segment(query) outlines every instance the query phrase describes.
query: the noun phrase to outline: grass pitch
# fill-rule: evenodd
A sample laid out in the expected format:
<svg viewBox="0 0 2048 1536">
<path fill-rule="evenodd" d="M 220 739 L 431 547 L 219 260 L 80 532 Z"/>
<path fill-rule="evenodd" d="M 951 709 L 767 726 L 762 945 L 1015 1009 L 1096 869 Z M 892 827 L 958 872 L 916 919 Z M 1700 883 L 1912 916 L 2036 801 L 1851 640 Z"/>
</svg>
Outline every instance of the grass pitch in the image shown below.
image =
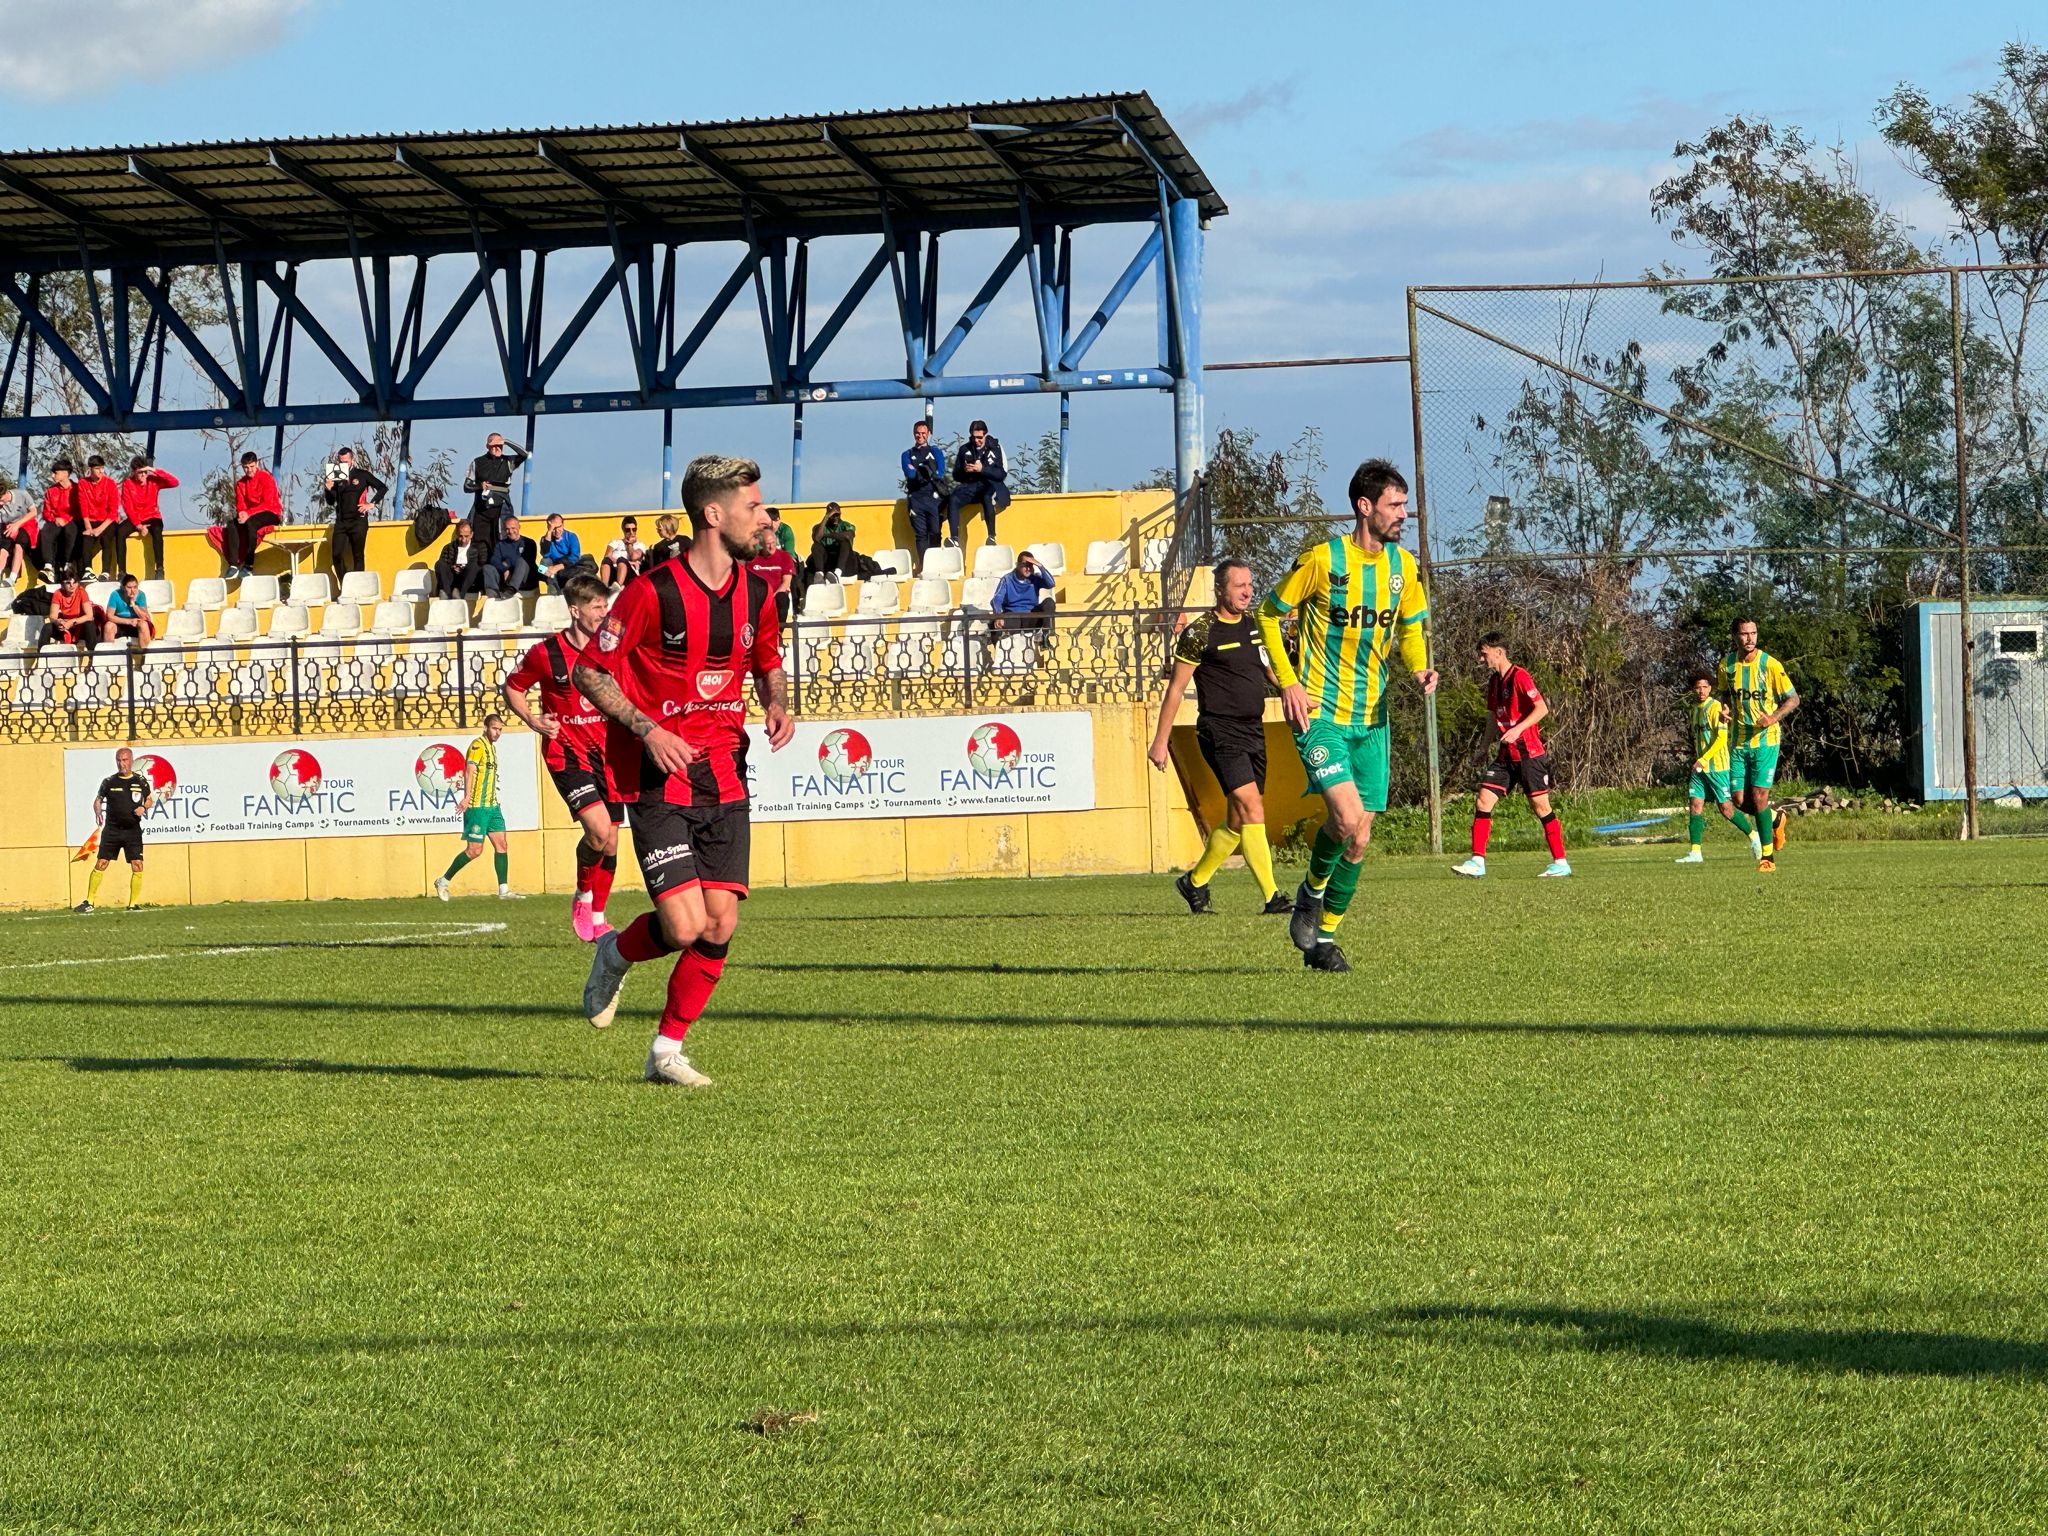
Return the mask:
<svg viewBox="0 0 2048 1536">
<path fill-rule="evenodd" d="M 747 904 L 731 970 L 691 1050 L 718 1086 L 695 1095 L 638 1081 L 659 976 L 637 975 L 616 1028 L 594 1035 L 576 1014 L 585 961 L 558 900 L 224 908 L 5 920 L 0 936 L 0 1528 L 9 1531 L 1758 1531 L 2024 1530 L 2048 1507 L 2048 1306 L 2042 1292 L 2048 1085 L 2039 844 L 1799 846 L 1765 879 L 1723 833 L 1705 869 L 1675 869 L 1665 848 L 1582 853 L 1574 881 L 1535 881 L 1540 856 L 1506 854 L 1476 886 L 1430 860 L 1375 860 L 1344 934 L 1354 975 L 1306 974 L 1241 872 L 1218 878 L 1219 917 L 1189 919 L 1163 878 L 767 891 Z"/>
</svg>

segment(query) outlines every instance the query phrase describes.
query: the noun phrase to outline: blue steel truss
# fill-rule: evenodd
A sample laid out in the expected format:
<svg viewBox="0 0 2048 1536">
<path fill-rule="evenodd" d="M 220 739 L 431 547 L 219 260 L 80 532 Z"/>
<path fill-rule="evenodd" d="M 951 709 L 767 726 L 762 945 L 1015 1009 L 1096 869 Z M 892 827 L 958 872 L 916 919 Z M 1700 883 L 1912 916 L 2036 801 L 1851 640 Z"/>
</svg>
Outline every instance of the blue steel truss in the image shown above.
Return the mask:
<svg viewBox="0 0 2048 1536">
<path fill-rule="evenodd" d="M 526 162 L 601 217 L 543 230 L 520 208 L 450 171 L 416 143 L 395 144 L 389 166 L 445 215 L 431 232 L 338 180 L 296 149 L 260 146 L 265 170 L 340 219 L 343 244 L 286 240 L 233 198 L 159 162 L 173 152 L 74 152 L 124 157 L 126 179 L 184 212 L 179 238 L 151 246 L 124 224 L 14 166 L 0 164 L 0 188 L 40 215 L 39 233 L 69 225 L 76 252 L 16 246 L 0 225 L 0 298 L 13 308 L 0 399 L 10 401 L 19 364 L 30 402 L 37 368 L 59 369 L 92 406 L 80 415 L 0 415 L 0 434 L 18 437 L 239 427 L 275 428 L 355 422 L 527 418 L 664 411 L 664 502 L 674 410 L 759 404 L 793 407 L 798 474 L 804 407 L 831 402 L 1059 394 L 1063 448 L 1070 394 L 1137 389 L 1174 393 L 1177 474 L 1185 491 L 1202 464 L 1201 281 L 1204 214 L 1222 207 L 1181 151 L 1177 163 L 1119 102 L 1085 119 L 979 122 L 970 108 L 958 126 L 1011 188 L 1013 237 L 957 316 L 939 307 L 942 237 L 998 224 L 982 177 L 974 201 L 950 199 L 865 150 L 841 122 L 817 121 L 815 139 L 853 186 L 823 206 L 803 205 L 697 129 L 675 134 L 677 160 L 726 195 L 722 221 L 619 183 L 552 134 L 532 137 Z M 902 367 L 888 376 L 821 378 L 824 356 L 860 306 L 886 278 L 894 303 Z M 954 374 L 954 357 L 1022 269 L 1036 352 L 1002 373 Z M 764 367 L 751 385 L 690 384 L 687 372 L 714 329 L 751 289 Z M 487 313 L 502 390 L 480 395 L 438 392 L 434 373 L 452 340 L 480 307 Z M 1076 230 L 1099 225 L 1136 231 L 1136 250 L 1100 299 L 1076 313 L 1072 276 Z M 615 384 L 563 391 L 554 376 L 597 318 L 616 304 L 626 340 Z M 1128 297 L 1150 278 L 1158 295 L 1158 355 L 1141 363 L 1096 361 L 1097 344 Z M 679 249 L 737 233 L 745 250 L 695 314 L 684 313 L 676 281 Z M 42 306 L 43 280 L 53 272 L 83 273 L 98 327 L 90 357 L 68 344 Z M 562 249 L 600 249 L 611 259 L 551 332 L 546 323 L 548 255 Z M 201 265 L 217 280 L 227 316 L 214 345 L 192 330 L 170 301 L 173 272 Z M 818 237 L 873 238 L 873 252 L 843 293 L 813 294 L 809 246 Z M 304 298 L 300 268 L 310 260 L 345 261 L 353 277 L 354 312 L 323 317 Z M 317 348 L 342 382 L 339 398 L 300 400 L 291 393 L 294 340 Z M 165 361 L 182 353 L 218 396 L 211 407 L 165 406 L 161 391 Z M 1104 145 L 1141 164 L 1120 169 L 1115 198 L 1077 197 L 1068 179 L 1103 164 Z M 444 310 L 427 308 L 427 271 L 433 260 L 460 263 L 466 280 Z M 360 324 L 360 353 L 340 344 L 338 328 Z M 410 258 L 410 280 L 394 285 L 394 264 Z M 147 316 L 136 337 L 130 307 Z"/>
</svg>

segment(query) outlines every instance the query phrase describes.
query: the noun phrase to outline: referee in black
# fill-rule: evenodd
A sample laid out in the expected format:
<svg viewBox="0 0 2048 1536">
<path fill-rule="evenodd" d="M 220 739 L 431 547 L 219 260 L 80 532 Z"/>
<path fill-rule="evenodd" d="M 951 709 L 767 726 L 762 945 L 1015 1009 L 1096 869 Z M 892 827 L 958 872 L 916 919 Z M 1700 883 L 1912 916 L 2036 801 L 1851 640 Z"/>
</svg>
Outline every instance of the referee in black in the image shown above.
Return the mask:
<svg viewBox="0 0 2048 1536">
<path fill-rule="evenodd" d="M 1169 740 L 1178 705 L 1192 676 L 1198 702 L 1197 744 L 1227 798 L 1227 822 L 1212 829 L 1200 860 L 1174 883 L 1194 915 L 1210 911 L 1209 881 L 1233 851 L 1240 851 L 1260 886 L 1266 914 L 1291 911 L 1291 898 L 1276 892 L 1262 799 L 1266 762 L 1263 716 L 1268 689 L 1273 682 L 1249 614 L 1254 600 L 1252 573 L 1245 561 L 1227 558 L 1214 568 L 1217 608 L 1188 622 L 1176 643 L 1174 667 L 1148 759 L 1162 772 L 1169 761 Z"/>
<path fill-rule="evenodd" d="M 116 754 L 116 773 L 103 780 L 93 800 L 94 814 L 101 833 L 97 860 L 88 880 L 87 898 L 73 909 L 80 914 L 91 914 L 106 870 L 116 858 L 126 858 L 131 868 L 128 909 L 138 908 L 143 877 L 144 863 L 141 817 L 155 804 L 151 782 L 133 769 L 133 752 L 124 746 Z"/>
</svg>

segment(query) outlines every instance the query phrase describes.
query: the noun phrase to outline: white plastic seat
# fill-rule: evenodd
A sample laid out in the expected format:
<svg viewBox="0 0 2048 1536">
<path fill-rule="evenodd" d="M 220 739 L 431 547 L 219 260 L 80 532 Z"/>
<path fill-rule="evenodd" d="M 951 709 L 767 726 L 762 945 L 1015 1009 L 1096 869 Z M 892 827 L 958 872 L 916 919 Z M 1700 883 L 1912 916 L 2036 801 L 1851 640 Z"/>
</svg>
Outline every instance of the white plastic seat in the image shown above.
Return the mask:
<svg viewBox="0 0 2048 1536">
<path fill-rule="evenodd" d="M 951 584 L 947 581 L 933 578 L 921 578 L 913 582 L 909 607 L 910 613 L 942 613 L 952 608 Z"/>
<path fill-rule="evenodd" d="M 221 613 L 215 639 L 224 643 L 241 643 L 256 639 L 258 632 L 257 617 L 255 609 L 238 607 L 224 609 Z"/>
<path fill-rule="evenodd" d="M 395 573 L 391 596 L 397 600 L 424 601 L 433 597 L 433 573 L 427 568 L 420 565 L 403 569 Z"/>
<path fill-rule="evenodd" d="M 277 575 L 263 574 L 244 577 L 240 582 L 237 600 L 237 606 L 260 611 L 274 607 L 280 600 L 280 584 Z"/>
<path fill-rule="evenodd" d="M 1006 544 L 982 545 L 976 550 L 973 573 L 977 577 L 998 577 L 1012 570 L 1016 563 L 1016 556 L 1013 546 Z"/>
<path fill-rule="evenodd" d="M 900 590 L 896 580 L 886 578 L 867 582 L 862 587 L 857 611 L 861 616 L 876 617 L 894 615 L 900 608 Z"/>
<path fill-rule="evenodd" d="M 909 549 L 899 547 L 879 552 L 874 558 L 897 581 L 911 580 L 913 576 L 913 556 Z"/>
<path fill-rule="evenodd" d="M 227 583 L 223 577 L 199 577 L 192 580 L 188 587 L 186 606 L 203 613 L 221 611 L 227 607 Z"/>
<path fill-rule="evenodd" d="M 330 603 L 324 612 L 318 634 L 331 639 L 348 639 L 359 635 L 362 630 L 360 610 L 356 604 L 349 602 Z"/>
<path fill-rule="evenodd" d="M 149 608 L 156 613 L 166 612 L 175 605 L 173 585 L 168 579 L 152 579 L 139 582 L 139 593 Z"/>
<path fill-rule="evenodd" d="M 17 653 L 33 650 L 38 643 L 45 623 L 44 617 L 37 615 L 13 615 L 4 639 L 0 641 L 0 650 Z"/>
<path fill-rule="evenodd" d="M 92 672 L 119 674 L 125 672 L 128 664 L 129 646 L 124 642 L 103 643 L 92 652 L 87 668 Z"/>
<path fill-rule="evenodd" d="M 1159 537 L 1145 539 L 1142 553 L 1141 571 L 1155 573 L 1163 571 L 1172 542 L 1170 538 Z"/>
<path fill-rule="evenodd" d="M 394 598 L 379 601 L 375 607 L 370 633 L 382 637 L 410 636 L 415 627 L 415 608 L 409 599 Z"/>
<path fill-rule="evenodd" d="M 801 614 L 804 619 L 825 619 L 842 616 L 846 611 L 846 593 L 843 585 L 828 580 L 814 583 L 805 592 Z"/>
<path fill-rule="evenodd" d="M 266 634 L 270 639 L 288 639 L 309 634 L 312 628 L 310 614 L 304 605 L 295 602 L 278 604 L 272 610 Z"/>
<path fill-rule="evenodd" d="M 997 635 L 989 654 L 987 669 L 992 672 L 1029 672 L 1035 668 L 1039 635 L 1037 631 L 1008 631 Z"/>
<path fill-rule="evenodd" d="M 978 575 L 967 580 L 963 587 L 960 607 L 962 611 L 970 610 L 985 611 L 990 607 L 998 582 L 996 577 Z"/>
<path fill-rule="evenodd" d="M 1127 544 L 1120 540 L 1096 540 L 1089 543 L 1085 566 L 1085 574 L 1092 575 L 1122 574 L 1129 569 L 1129 552 Z"/>
<path fill-rule="evenodd" d="M 89 599 L 95 606 L 104 607 L 117 588 L 117 583 L 111 580 L 97 579 L 84 584 Z"/>
<path fill-rule="evenodd" d="M 921 575 L 927 579 L 957 580 L 965 575 L 964 552 L 957 546 L 939 546 L 926 550 Z"/>
<path fill-rule="evenodd" d="M 1028 550 L 1048 574 L 1056 578 L 1066 575 L 1067 564 L 1064 544 L 1057 542 L 1029 544 Z"/>
<path fill-rule="evenodd" d="M 292 601 L 309 608 L 327 604 L 333 600 L 333 587 L 330 575 L 325 572 L 303 574 L 295 578 L 292 585 Z"/>
<path fill-rule="evenodd" d="M 475 627 L 479 630 L 502 633 L 516 632 L 524 627 L 525 622 L 522 601 L 516 596 L 486 598 Z"/>
<path fill-rule="evenodd" d="M 163 638 L 168 641 L 203 641 L 206 637 L 206 626 L 203 611 L 190 605 L 170 610 L 167 615 Z"/>
<path fill-rule="evenodd" d="M 342 578 L 339 595 L 342 601 L 363 604 L 374 604 L 380 602 L 383 596 L 380 572 L 364 570 L 345 573 Z"/>
<path fill-rule="evenodd" d="M 548 632 L 555 632 L 567 628 L 572 621 L 567 599 L 559 593 L 544 593 L 536 599 L 532 620 L 532 628 Z"/>
<path fill-rule="evenodd" d="M 426 634 L 451 635 L 462 632 L 469 627 L 470 615 L 467 601 L 461 598 L 437 598 L 430 600 L 423 629 Z"/>
</svg>

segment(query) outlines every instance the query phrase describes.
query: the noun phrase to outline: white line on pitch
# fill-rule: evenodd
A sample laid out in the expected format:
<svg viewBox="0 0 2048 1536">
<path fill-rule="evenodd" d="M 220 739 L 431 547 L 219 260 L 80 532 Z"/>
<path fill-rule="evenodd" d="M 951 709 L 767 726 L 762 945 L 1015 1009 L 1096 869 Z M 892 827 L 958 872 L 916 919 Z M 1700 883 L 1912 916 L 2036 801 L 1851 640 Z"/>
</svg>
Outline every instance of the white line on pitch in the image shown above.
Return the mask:
<svg viewBox="0 0 2048 1536">
<path fill-rule="evenodd" d="M 231 956 L 303 947 L 290 940 L 274 943 L 215 947 L 177 952 L 108 955 L 100 957 L 80 957 L 0 965 L 0 972 L 112 964 L 129 964 L 172 959 Z M 382 946 L 461 935 L 479 935 L 502 931 L 507 925 L 501 922 L 467 923 L 441 922 L 433 930 L 326 942 L 318 947 L 351 947 Z"/>
</svg>

